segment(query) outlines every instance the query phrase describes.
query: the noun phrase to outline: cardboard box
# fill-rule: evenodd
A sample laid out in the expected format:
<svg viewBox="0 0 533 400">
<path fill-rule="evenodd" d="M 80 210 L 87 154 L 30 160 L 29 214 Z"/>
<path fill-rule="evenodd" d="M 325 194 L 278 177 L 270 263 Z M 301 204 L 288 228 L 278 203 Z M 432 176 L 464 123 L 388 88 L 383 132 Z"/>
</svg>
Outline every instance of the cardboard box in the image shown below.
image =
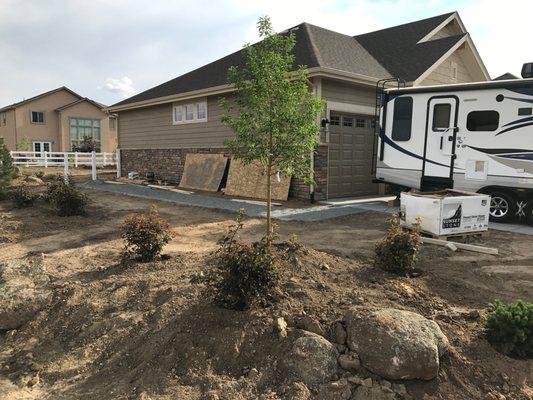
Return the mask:
<svg viewBox="0 0 533 400">
<path fill-rule="evenodd" d="M 422 231 L 441 236 L 455 234 L 479 232 L 488 230 L 490 202 L 490 196 L 482 194 L 465 192 L 453 190 L 445 190 L 436 192 L 420 193 L 410 192 L 401 194 L 400 203 L 402 226 L 412 227 L 420 217 Z"/>
</svg>

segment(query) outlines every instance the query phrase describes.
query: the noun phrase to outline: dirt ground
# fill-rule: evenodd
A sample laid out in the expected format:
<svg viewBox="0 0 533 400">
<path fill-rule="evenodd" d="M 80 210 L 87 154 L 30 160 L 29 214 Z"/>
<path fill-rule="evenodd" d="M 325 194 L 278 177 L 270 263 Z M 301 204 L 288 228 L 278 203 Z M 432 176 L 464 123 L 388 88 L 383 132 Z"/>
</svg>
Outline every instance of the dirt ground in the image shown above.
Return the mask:
<svg viewBox="0 0 533 400">
<path fill-rule="evenodd" d="M 424 244 L 418 267 L 422 274 L 416 278 L 400 278 L 375 269 L 372 265 L 373 247 L 386 231 L 387 215 L 377 213 L 365 213 L 323 222 L 279 222 L 279 234 L 283 241 L 295 233 L 302 246 L 290 264 L 277 300 L 265 308 L 242 312 L 220 309 L 207 300 L 202 288 L 189 282 L 192 275 L 205 268 L 218 239 L 232 222 L 234 215 L 226 212 L 156 202 L 161 216 L 171 223 L 175 237 L 165 249 L 166 259 L 127 266 L 121 263 L 120 224 L 129 213 L 148 209 L 150 201 L 100 192 L 88 192 L 92 201 L 87 217 L 58 218 L 42 203 L 28 209 L 14 209 L 8 201 L 0 202 L 0 263 L 6 268 L 21 268 L 46 277 L 43 284 L 53 292 L 50 304 L 19 330 L 0 332 L 0 398 L 7 399 L 298 399 L 294 392 L 296 385 L 281 367 L 288 347 L 273 331 L 273 320 L 282 315 L 293 328 L 298 317 L 307 314 L 326 326 L 340 319 L 355 304 L 393 307 L 415 311 L 437 322 L 452 343 L 452 351 L 444 358 L 438 378 L 428 382 L 410 382 L 405 386 L 415 399 L 533 399 L 533 361 L 512 359 L 495 351 L 483 338 L 483 324 L 488 303 L 494 301 L 533 300 L 533 249 L 531 237 L 493 231 L 478 243 L 499 248 L 498 256 L 466 252 L 453 253 L 441 247 Z M 241 236 L 247 240 L 259 239 L 262 234 L 263 220 L 248 218 Z M 251 376 L 245 372 L 255 367 L 259 373 Z"/>
</svg>

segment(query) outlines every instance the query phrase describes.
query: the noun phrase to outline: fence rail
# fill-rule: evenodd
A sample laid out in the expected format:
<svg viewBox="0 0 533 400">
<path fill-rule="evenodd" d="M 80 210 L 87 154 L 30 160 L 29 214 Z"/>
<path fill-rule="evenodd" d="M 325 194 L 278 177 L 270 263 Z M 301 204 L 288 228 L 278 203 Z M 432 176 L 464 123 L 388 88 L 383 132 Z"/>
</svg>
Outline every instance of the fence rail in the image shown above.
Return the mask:
<svg viewBox="0 0 533 400">
<path fill-rule="evenodd" d="M 98 167 L 113 166 L 117 164 L 116 153 L 104 153 L 56 152 L 47 152 L 11 151 L 11 154 L 14 164 L 29 167 L 65 167 L 65 165 L 72 167 L 87 166 L 93 166 L 93 164 Z"/>
</svg>

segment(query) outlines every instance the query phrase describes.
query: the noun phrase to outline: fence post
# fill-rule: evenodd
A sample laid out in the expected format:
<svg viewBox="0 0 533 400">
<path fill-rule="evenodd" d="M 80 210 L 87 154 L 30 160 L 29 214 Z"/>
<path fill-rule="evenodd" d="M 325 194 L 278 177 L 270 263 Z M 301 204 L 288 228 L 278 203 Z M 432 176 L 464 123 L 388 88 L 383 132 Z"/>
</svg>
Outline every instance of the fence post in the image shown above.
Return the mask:
<svg viewBox="0 0 533 400">
<path fill-rule="evenodd" d="M 117 178 L 121 178 L 121 156 L 120 149 L 117 148 L 116 151 L 116 170 Z"/>
<path fill-rule="evenodd" d="M 77 151 L 73 154 L 75 154 L 75 167 L 78 168 L 78 153 Z"/>
<path fill-rule="evenodd" d="M 44 167 L 46 168 L 48 167 L 47 152 L 45 151 L 43 151 L 44 163 Z"/>
<path fill-rule="evenodd" d="M 96 165 L 96 155 L 95 151 L 92 151 L 91 157 L 92 161 L 92 180 L 95 181 L 97 180 Z"/>
<path fill-rule="evenodd" d="M 64 167 L 64 179 L 65 183 L 68 183 L 69 179 L 68 177 L 69 171 L 68 153 L 65 152 L 63 157 Z"/>
</svg>

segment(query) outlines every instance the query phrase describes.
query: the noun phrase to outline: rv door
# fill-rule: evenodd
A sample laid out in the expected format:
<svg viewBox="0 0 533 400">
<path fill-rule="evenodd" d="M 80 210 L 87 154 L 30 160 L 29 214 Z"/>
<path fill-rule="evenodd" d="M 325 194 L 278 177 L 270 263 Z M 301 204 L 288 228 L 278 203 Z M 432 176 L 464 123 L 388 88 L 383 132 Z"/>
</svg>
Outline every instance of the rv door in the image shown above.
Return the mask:
<svg viewBox="0 0 533 400">
<path fill-rule="evenodd" d="M 453 187 L 453 167 L 455 155 L 455 146 L 457 129 L 458 99 L 454 96 L 436 96 L 429 99 L 427 113 L 425 145 L 423 167 L 423 186 L 433 187 Z"/>
</svg>

